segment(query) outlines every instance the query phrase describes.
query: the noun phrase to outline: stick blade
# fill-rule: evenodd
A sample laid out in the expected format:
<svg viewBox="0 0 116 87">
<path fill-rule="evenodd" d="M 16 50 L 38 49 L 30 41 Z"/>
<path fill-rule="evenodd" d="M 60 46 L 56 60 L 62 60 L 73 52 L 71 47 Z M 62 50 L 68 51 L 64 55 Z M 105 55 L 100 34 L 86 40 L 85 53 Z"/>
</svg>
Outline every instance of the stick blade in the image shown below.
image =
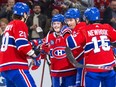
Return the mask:
<svg viewBox="0 0 116 87">
<path fill-rule="evenodd" d="M 83 68 L 83 65 L 77 62 L 72 53 L 70 48 L 68 47 L 66 47 L 65 50 L 67 57 L 72 65 L 77 68 Z"/>
</svg>

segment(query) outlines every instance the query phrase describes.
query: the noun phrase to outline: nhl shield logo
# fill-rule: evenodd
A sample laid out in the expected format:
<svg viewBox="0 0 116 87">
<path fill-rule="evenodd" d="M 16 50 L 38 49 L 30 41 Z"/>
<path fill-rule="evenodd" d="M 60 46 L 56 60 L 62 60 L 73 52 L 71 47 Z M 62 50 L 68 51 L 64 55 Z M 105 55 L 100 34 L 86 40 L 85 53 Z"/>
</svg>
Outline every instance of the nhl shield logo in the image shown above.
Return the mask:
<svg viewBox="0 0 116 87">
<path fill-rule="evenodd" d="M 54 41 L 52 39 L 50 42 L 51 45 L 54 45 Z"/>
</svg>

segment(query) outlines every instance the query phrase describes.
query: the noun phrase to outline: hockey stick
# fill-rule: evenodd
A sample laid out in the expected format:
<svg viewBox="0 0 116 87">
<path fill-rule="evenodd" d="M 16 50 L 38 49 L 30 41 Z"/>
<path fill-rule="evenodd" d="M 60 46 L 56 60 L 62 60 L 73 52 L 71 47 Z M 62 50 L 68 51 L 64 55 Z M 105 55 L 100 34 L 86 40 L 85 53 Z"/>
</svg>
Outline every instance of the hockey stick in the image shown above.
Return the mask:
<svg viewBox="0 0 116 87">
<path fill-rule="evenodd" d="M 46 59 L 44 59 L 42 71 L 42 75 L 41 80 L 40 87 L 42 87 L 43 83 L 44 73 L 45 69 L 45 65 Z"/>
<path fill-rule="evenodd" d="M 50 59 L 48 58 L 49 54 L 48 53 L 44 51 L 40 51 L 41 53 L 45 53 L 46 54 L 46 58 L 44 58 L 43 68 L 42 73 L 41 82 L 40 87 L 42 87 L 44 75 L 45 67 L 45 61 L 46 63 L 46 60 L 49 67 L 51 63 Z M 47 34 L 45 43 L 48 43 L 49 35 L 51 32 L 50 30 Z M 50 67 L 49 68 L 49 73 L 50 71 Z"/>
<path fill-rule="evenodd" d="M 74 67 L 79 68 L 86 68 L 99 69 L 112 70 L 114 70 L 114 67 L 110 66 L 89 66 L 81 64 L 80 63 L 76 61 L 76 57 L 75 59 L 72 53 L 70 48 L 68 47 L 66 47 L 65 50 L 67 57 L 69 60 L 71 64 L 73 64 Z"/>
</svg>

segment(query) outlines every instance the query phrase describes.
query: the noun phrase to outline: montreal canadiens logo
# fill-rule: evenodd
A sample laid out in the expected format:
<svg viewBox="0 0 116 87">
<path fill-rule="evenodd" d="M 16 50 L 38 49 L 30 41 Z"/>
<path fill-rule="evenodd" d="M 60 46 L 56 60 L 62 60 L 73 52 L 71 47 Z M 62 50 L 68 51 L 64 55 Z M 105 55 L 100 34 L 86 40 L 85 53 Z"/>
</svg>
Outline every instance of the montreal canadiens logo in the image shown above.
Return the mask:
<svg viewBox="0 0 116 87">
<path fill-rule="evenodd" d="M 66 58 L 65 47 L 56 47 L 58 48 L 54 48 L 52 51 L 52 56 L 57 59 L 61 59 Z"/>
</svg>

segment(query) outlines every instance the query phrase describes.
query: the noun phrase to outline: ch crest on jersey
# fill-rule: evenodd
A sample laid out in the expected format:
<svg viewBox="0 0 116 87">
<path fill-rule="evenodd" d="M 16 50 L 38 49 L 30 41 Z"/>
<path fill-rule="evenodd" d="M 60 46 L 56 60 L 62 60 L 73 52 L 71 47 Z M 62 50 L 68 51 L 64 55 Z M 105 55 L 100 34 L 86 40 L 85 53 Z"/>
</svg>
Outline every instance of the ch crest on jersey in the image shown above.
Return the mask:
<svg viewBox="0 0 116 87">
<path fill-rule="evenodd" d="M 57 59 L 62 59 L 66 57 L 65 48 L 66 47 L 57 47 L 53 49 L 52 52 L 51 52 L 53 57 Z"/>
</svg>

